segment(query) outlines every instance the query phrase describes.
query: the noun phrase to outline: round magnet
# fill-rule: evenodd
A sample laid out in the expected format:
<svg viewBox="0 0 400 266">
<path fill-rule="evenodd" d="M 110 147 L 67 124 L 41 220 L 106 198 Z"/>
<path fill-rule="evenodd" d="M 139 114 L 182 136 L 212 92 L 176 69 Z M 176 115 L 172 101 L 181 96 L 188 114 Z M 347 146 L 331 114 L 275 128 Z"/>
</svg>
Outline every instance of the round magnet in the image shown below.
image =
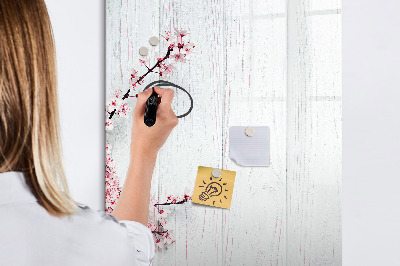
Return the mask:
<svg viewBox="0 0 400 266">
<path fill-rule="evenodd" d="M 255 129 L 251 127 L 247 127 L 245 130 L 245 134 L 250 137 L 254 136 L 255 132 Z"/>
<path fill-rule="evenodd" d="M 146 47 L 141 47 L 139 50 L 139 54 L 143 56 L 147 56 L 148 54 L 148 48 Z"/>
<path fill-rule="evenodd" d="M 222 173 L 221 174 L 221 170 L 216 168 L 217 169 L 213 169 L 212 172 L 212 176 L 215 178 L 219 178 L 220 177 Z"/>
<path fill-rule="evenodd" d="M 155 36 L 154 36 L 150 38 L 149 41 L 152 46 L 156 46 L 159 42 L 159 39 Z"/>
</svg>

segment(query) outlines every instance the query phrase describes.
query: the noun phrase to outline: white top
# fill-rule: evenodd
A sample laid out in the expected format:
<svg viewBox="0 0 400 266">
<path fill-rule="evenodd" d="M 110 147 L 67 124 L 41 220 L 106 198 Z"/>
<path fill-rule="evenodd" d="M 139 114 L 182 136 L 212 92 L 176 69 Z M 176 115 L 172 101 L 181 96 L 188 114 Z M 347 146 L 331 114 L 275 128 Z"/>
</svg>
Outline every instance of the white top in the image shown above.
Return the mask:
<svg viewBox="0 0 400 266">
<path fill-rule="evenodd" d="M 79 205 L 78 211 L 69 220 L 68 217 L 59 218 L 51 215 L 39 204 L 27 185 L 22 172 L 9 171 L 11 172 L 0 173 L 0 265 L 150 265 L 155 251 L 154 241 L 150 229 L 140 223 L 133 221 L 119 221 L 113 216 L 102 211 L 95 211 L 84 205 Z"/>
</svg>

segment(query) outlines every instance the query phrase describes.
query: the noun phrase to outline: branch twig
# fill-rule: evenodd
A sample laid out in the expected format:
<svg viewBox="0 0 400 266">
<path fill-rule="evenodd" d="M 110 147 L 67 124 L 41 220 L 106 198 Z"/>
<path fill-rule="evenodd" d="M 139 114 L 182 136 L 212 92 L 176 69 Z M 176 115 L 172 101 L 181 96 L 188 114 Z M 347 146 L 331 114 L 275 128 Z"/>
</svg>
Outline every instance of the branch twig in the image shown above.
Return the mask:
<svg viewBox="0 0 400 266">
<path fill-rule="evenodd" d="M 184 197 L 186 198 L 182 200 L 177 202 L 170 202 L 160 203 L 154 204 L 155 207 L 160 206 L 164 206 L 176 204 L 182 204 L 188 201 L 189 199 L 189 197 Z"/>
<path fill-rule="evenodd" d="M 161 60 L 157 60 L 157 62 L 152 68 L 148 68 L 148 71 L 143 75 L 138 78 L 138 80 L 131 86 L 133 87 L 137 84 L 141 85 L 140 84 L 140 82 L 151 72 L 157 67 L 164 61 L 169 58 L 170 55 L 173 49 L 174 48 L 168 47 L 167 53 L 166 54 Z M 123 100 L 129 97 L 130 89 L 130 87 L 121 99 Z M 107 112 L 110 114 L 109 119 L 111 119 L 114 115 L 116 111 L 116 109 L 115 109 L 111 112 Z"/>
</svg>

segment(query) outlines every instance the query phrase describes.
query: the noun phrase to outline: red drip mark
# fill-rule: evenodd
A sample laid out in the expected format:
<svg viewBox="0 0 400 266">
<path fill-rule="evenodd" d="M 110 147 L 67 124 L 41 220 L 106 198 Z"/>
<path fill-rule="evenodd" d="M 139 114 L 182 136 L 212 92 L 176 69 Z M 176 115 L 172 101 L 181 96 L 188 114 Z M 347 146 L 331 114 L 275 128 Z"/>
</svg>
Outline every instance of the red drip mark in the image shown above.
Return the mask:
<svg viewBox="0 0 400 266">
<path fill-rule="evenodd" d="M 249 89 L 251 85 L 251 75 L 249 73 Z"/>
<path fill-rule="evenodd" d="M 206 216 L 206 210 L 205 208 L 205 212 L 203 225 L 203 229 L 202 240 L 204 235 L 205 230 Z"/>
<path fill-rule="evenodd" d="M 217 251 L 218 253 L 217 242 L 218 241 L 215 241 L 215 248 Z M 218 226 L 216 226 L 216 232 L 215 234 L 217 237 L 218 233 Z M 214 209 L 214 218 L 216 216 L 216 212 Z"/>
<path fill-rule="evenodd" d="M 229 226 L 228 228 L 227 235 L 226 244 L 225 259 L 225 263 L 226 265 L 227 253 L 229 241 Z M 226 223 L 226 212 L 225 214 L 225 225 Z"/>
</svg>

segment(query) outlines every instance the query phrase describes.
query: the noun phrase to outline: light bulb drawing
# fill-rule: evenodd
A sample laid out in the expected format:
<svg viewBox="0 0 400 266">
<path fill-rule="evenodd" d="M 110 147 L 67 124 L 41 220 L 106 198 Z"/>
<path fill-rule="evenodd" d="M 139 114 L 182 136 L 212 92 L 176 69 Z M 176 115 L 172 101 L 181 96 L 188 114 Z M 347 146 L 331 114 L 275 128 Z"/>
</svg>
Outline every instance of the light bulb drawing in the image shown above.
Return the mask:
<svg viewBox="0 0 400 266">
<path fill-rule="evenodd" d="M 205 188 L 205 192 L 204 190 L 199 196 L 199 200 L 203 201 L 207 201 L 211 198 L 213 197 L 217 197 L 218 198 L 215 200 L 213 200 L 212 205 L 215 205 L 215 201 L 219 199 L 219 203 L 223 203 L 221 199 L 227 199 L 226 195 L 222 196 L 221 194 L 225 193 L 230 190 L 222 188 L 228 184 L 222 182 L 222 177 L 218 179 L 220 180 L 214 181 L 216 179 L 211 176 L 209 179 L 211 182 L 207 184 L 208 183 L 203 180 L 202 181 L 203 185 L 198 186 L 202 188 L 206 187 Z M 221 198 L 218 197 L 221 195 Z"/>
<path fill-rule="evenodd" d="M 219 196 L 222 192 L 222 187 L 219 183 L 215 182 L 211 182 L 213 183 L 208 184 L 205 191 L 199 196 L 199 199 L 205 201 L 209 199 L 210 197 Z"/>
</svg>

